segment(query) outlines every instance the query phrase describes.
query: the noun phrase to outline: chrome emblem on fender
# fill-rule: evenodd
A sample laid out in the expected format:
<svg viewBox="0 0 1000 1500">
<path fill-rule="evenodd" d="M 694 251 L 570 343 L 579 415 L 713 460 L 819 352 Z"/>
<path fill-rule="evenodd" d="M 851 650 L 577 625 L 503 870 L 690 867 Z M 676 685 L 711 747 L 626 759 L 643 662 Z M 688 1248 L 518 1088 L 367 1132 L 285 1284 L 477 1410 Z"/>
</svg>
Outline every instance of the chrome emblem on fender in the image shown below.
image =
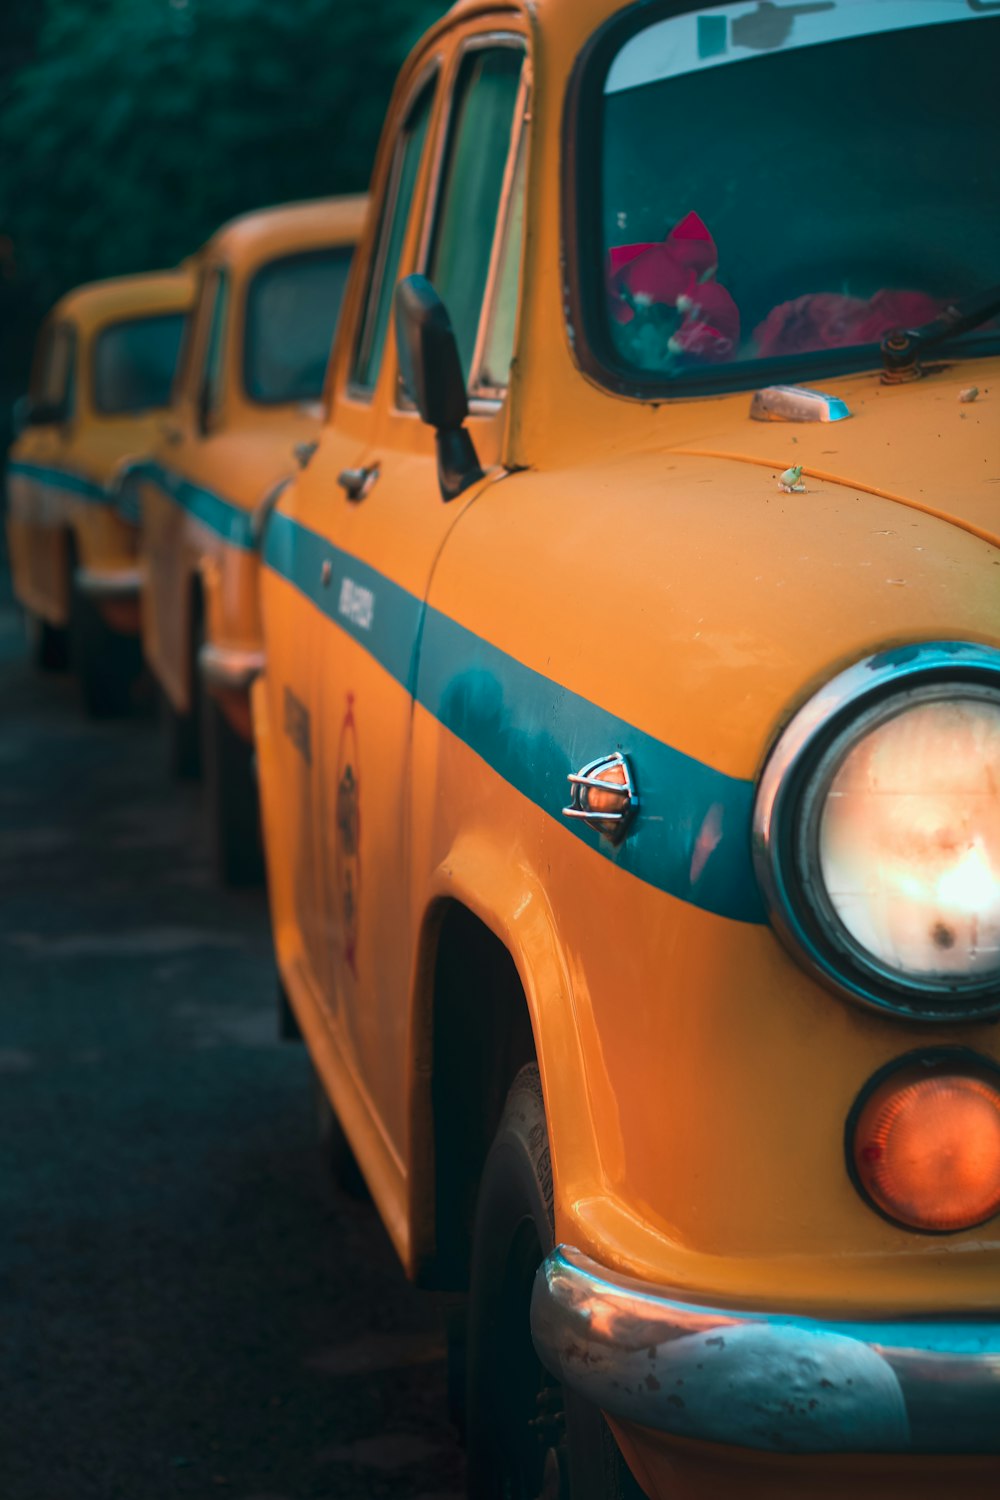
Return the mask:
<svg viewBox="0 0 1000 1500">
<path fill-rule="evenodd" d="M 618 843 L 625 835 L 638 806 L 638 799 L 627 759 L 619 751 L 611 755 L 598 758 L 568 777 L 572 790 L 570 804 L 562 809 L 565 817 L 582 819 L 612 843 Z"/>
</svg>

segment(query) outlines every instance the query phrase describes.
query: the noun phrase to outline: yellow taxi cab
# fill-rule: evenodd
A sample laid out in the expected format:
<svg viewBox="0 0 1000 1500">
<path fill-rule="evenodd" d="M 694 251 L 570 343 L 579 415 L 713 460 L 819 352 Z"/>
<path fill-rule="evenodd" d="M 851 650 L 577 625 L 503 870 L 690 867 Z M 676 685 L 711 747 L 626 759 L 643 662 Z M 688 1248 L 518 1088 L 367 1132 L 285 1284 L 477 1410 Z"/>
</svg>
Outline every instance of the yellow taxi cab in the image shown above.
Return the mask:
<svg viewBox="0 0 1000 1500">
<path fill-rule="evenodd" d="M 413 1279 L 468 1298 L 451 1334 L 457 1368 L 464 1358 L 470 1496 L 736 1497 L 996 1495 L 1000 1479 L 1000 391 L 996 71 L 1000 14 L 959 0 L 623 5 L 616 0 L 463 0 L 419 44 L 400 76 L 375 166 L 372 215 L 345 298 L 316 453 L 278 499 L 262 532 L 265 671 L 252 690 L 272 916 L 288 1023 L 295 1023 L 399 1254 Z"/>
<path fill-rule="evenodd" d="M 8 537 L 15 594 L 29 615 L 37 664 L 44 669 L 65 666 L 68 655 L 79 674 L 87 707 L 97 715 L 124 709 L 140 658 L 138 645 L 140 584 L 134 530 L 115 512 L 113 482 L 122 457 L 151 439 L 163 409 L 167 407 L 184 323 L 195 289 L 190 269 L 183 269 L 117 278 L 77 288 L 63 297 L 47 316 L 36 345 L 29 395 L 16 405 L 15 415 L 20 431 L 10 450 L 8 464 Z"/>
<path fill-rule="evenodd" d="M 205 773 L 209 822 L 221 877 L 232 884 L 257 876 L 260 866 L 257 795 L 253 771 L 248 689 L 262 663 L 253 512 L 285 480 L 318 430 L 327 358 L 354 245 L 363 221 L 367 199 L 355 197 L 292 204 L 245 215 L 220 228 L 199 253 L 199 292 L 172 406 L 148 455 L 136 459 L 119 475 L 123 509 L 139 507 L 144 565 L 143 646 L 145 656 L 162 688 L 169 758 L 176 775 Z"/>
</svg>

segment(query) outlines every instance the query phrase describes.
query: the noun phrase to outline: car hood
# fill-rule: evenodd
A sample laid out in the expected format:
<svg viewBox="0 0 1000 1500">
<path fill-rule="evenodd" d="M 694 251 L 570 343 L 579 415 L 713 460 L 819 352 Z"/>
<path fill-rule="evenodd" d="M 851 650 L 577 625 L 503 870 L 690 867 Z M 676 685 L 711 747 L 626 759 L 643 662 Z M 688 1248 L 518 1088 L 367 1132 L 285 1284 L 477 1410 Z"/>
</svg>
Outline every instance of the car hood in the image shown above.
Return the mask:
<svg viewBox="0 0 1000 1500">
<path fill-rule="evenodd" d="M 571 461 L 511 473 L 463 512 L 435 569 L 430 604 L 530 669 L 685 754 L 737 777 L 753 777 L 777 728 L 809 694 L 836 672 L 879 651 L 922 639 L 1000 643 L 1000 448 L 996 439 L 1000 370 L 976 361 L 977 402 L 960 402 L 958 393 L 970 385 L 970 364 L 900 388 L 881 387 L 877 373 L 829 382 L 828 389 L 846 401 L 853 415 L 837 424 L 760 423 L 749 419 L 750 393 L 667 406 L 654 413 L 641 446 L 627 435 L 582 449 Z M 783 493 L 778 476 L 796 463 L 803 466 L 803 490 Z M 600 742 L 573 747 L 581 763 L 605 749 Z"/>
<path fill-rule="evenodd" d="M 935 370 L 917 381 L 895 386 L 884 386 L 875 372 L 825 383 L 823 388 L 847 403 L 851 417 L 836 423 L 757 422 L 749 418 L 749 405 L 737 416 L 731 400 L 715 408 L 726 417 L 713 428 L 711 420 L 701 422 L 697 439 L 672 446 L 670 452 L 741 460 L 771 469 L 777 475 L 792 465 L 803 464 L 806 484 L 810 478 L 873 494 L 949 521 L 986 540 L 1000 543 L 1000 359 L 965 361 L 960 367 Z M 979 389 L 975 400 L 967 399 L 972 389 Z"/>
</svg>

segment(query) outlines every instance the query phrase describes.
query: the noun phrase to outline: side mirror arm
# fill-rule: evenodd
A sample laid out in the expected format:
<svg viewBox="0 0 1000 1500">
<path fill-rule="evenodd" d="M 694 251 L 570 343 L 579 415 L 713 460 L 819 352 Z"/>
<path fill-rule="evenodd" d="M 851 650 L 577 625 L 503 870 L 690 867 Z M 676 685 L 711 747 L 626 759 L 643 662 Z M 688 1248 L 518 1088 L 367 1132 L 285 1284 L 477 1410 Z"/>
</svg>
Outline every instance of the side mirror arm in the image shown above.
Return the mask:
<svg viewBox="0 0 1000 1500">
<path fill-rule="evenodd" d="M 24 398 L 26 405 L 23 410 L 24 426 L 48 426 L 65 425 L 68 421 L 70 416 L 68 403 L 64 400 L 52 403 L 35 403 L 28 398 Z"/>
<path fill-rule="evenodd" d="M 485 477 L 473 441 L 465 426 L 456 428 L 436 430 L 437 463 L 439 484 L 443 501 L 449 501 L 456 498 L 472 485 Z"/>
<path fill-rule="evenodd" d="M 212 426 L 211 419 L 212 415 L 211 394 L 207 382 L 203 382 L 198 388 L 196 410 L 197 426 L 201 438 L 209 435 Z"/>
</svg>

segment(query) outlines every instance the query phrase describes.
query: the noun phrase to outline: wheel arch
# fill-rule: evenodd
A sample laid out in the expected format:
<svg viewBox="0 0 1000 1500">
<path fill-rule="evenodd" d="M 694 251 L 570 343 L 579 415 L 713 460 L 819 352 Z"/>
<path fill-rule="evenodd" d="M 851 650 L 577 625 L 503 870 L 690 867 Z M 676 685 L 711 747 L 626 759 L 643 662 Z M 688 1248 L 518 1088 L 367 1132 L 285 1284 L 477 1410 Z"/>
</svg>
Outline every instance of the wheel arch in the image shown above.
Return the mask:
<svg viewBox="0 0 1000 1500">
<path fill-rule="evenodd" d="M 473 1217 L 481 1168 L 500 1120 L 510 1085 L 524 1063 L 538 1061 L 543 1083 L 558 1069 L 558 1117 L 549 1127 L 558 1142 L 567 1139 L 568 1115 L 579 1121 L 587 1117 L 583 1064 L 569 973 L 542 885 L 507 853 L 485 861 L 481 850 L 456 850 L 439 869 L 424 915 L 417 950 L 410 1036 L 409 1185 L 411 1272 L 420 1284 L 461 1291 L 467 1286 Z"/>
</svg>

